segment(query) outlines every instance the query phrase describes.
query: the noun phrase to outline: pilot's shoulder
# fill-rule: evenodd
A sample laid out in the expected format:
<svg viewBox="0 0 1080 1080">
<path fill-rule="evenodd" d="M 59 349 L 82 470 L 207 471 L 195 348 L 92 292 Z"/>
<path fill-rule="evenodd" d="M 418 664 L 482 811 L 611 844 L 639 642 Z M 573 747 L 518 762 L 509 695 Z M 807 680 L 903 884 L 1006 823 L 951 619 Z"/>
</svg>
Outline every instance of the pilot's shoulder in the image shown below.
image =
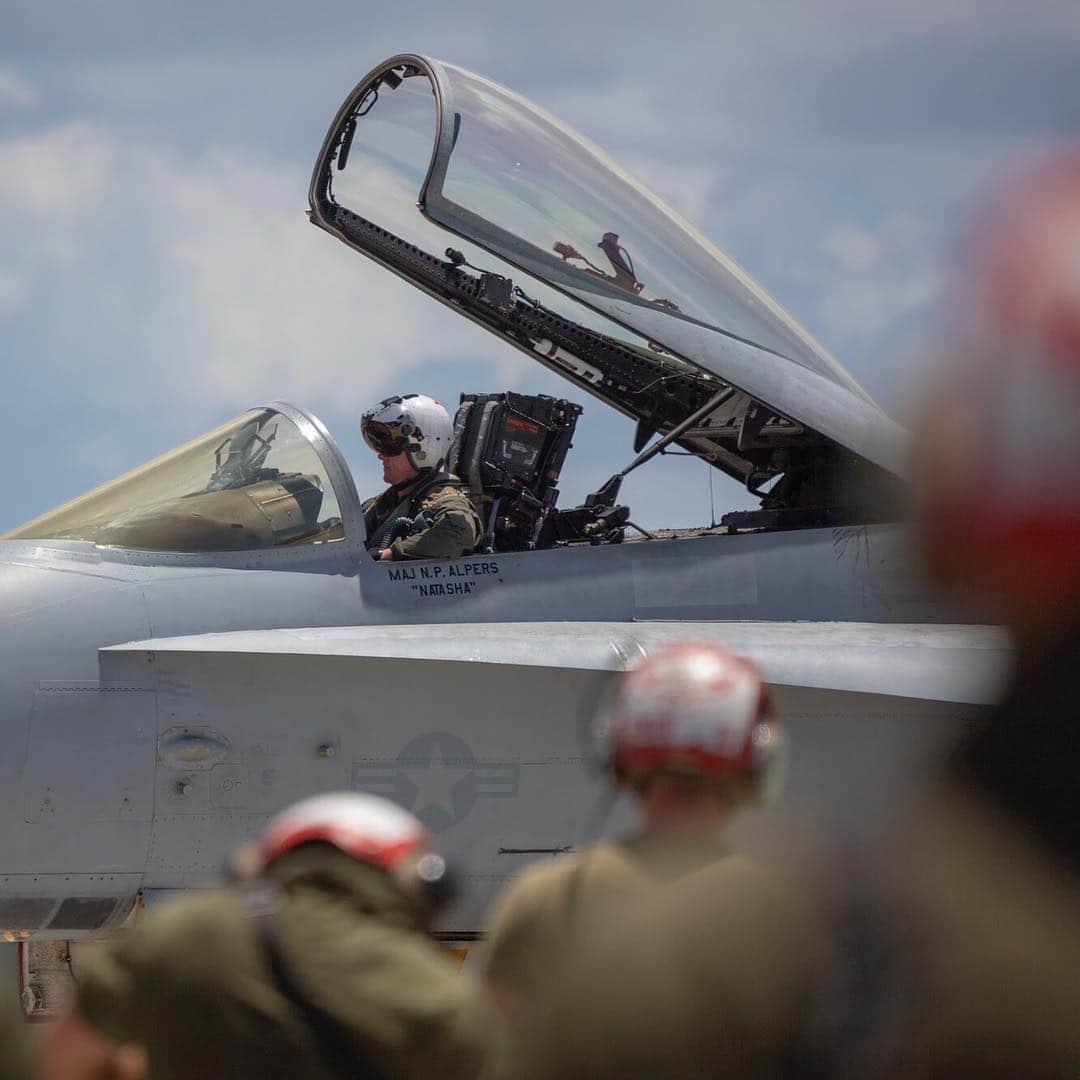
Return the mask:
<svg viewBox="0 0 1080 1080">
<path fill-rule="evenodd" d="M 472 511 L 472 506 L 463 483 L 455 477 L 448 475 L 446 479 L 432 485 L 422 496 L 417 507 L 417 513 L 440 506 L 450 508 L 463 508 Z"/>
</svg>

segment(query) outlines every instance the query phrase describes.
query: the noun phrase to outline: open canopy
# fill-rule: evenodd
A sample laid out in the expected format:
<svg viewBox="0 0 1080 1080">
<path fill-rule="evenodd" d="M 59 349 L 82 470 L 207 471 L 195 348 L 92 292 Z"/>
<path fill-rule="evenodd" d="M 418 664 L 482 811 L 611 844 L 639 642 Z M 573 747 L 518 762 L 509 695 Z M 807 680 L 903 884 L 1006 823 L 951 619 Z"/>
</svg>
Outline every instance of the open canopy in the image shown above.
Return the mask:
<svg viewBox="0 0 1080 1080">
<path fill-rule="evenodd" d="M 374 68 L 347 98 L 330 128 L 313 176 L 310 197 L 314 222 L 639 421 L 637 448 L 714 400 L 717 405 L 678 442 L 758 490 L 782 475 L 789 483 L 771 488 L 770 497 L 792 506 L 826 498 L 823 488 L 868 491 L 879 485 L 879 472 L 902 475 L 906 453 L 904 433 L 820 344 L 726 256 L 591 143 L 519 95 L 458 67 L 416 55 L 400 55 Z"/>
</svg>

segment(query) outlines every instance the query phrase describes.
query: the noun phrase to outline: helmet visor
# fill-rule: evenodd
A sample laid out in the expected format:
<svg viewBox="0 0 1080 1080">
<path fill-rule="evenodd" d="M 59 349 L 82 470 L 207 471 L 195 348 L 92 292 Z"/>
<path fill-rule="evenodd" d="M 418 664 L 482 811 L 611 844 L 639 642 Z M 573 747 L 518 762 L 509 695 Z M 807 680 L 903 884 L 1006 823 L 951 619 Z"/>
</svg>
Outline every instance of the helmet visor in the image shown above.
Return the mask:
<svg viewBox="0 0 1080 1080">
<path fill-rule="evenodd" d="M 395 455 L 404 452 L 409 444 L 408 435 L 413 431 L 413 425 L 399 422 L 386 422 L 365 418 L 361 422 L 361 433 L 368 446 L 377 453 L 388 455 Z"/>
</svg>

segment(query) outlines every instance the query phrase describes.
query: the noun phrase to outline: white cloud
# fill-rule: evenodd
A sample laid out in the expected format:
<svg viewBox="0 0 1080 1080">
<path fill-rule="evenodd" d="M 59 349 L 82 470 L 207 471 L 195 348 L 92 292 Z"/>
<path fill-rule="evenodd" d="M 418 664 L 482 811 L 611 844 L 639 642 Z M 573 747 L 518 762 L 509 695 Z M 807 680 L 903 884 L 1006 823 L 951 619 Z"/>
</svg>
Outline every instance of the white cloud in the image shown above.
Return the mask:
<svg viewBox="0 0 1080 1080">
<path fill-rule="evenodd" d="M 107 214 L 124 181 L 117 166 L 118 148 L 115 138 L 91 126 L 74 123 L 55 127 L 31 135 L 0 139 L 0 230 L 4 237 L 4 254 L 11 270 L 26 284 L 49 268 L 72 265 L 85 250 L 93 224 Z"/>
<path fill-rule="evenodd" d="M 306 402 L 332 401 L 336 407 L 357 409 L 369 403 L 390 377 L 399 379 L 436 356 L 447 359 L 476 353 L 481 332 L 447 312 L 440 318 L 430 300 L 390 275 L 379 271 L 308 222 L 297 194 L 304 190 L 303 177 L 222 156 L 197 169 L 176 172 L 151 159 L 144 166 L 162 224 L 157 256 L 170 284 L 154 317 L 154 328 L 173 375 L 201 396 L 246 406 L 253 398 L 253 389 Z"/>
<path fill-rule="evenodd" d="M 108 394 L 118 400 L 136 400 L 166 384 L 175 387 L 187 402 L 243 407 L 267 395 L 354 408 L 369 403 L 386 382 L 437 357 L 472 356 L 499 348 L 482 331 L 434 305 L 415 290 L 381 272 L 308 223 L 304 210 L 305 176 L 229 154 L 182 162 L 157 147 L 69 124 L 29 137 L 0 141 L 0 222 L 11 242 L 12 268 L 0 275 L 0 305 L 11 307 L 26 295 L 28 281 L 45 280 L 61 299 L 68 288 L 117 313 L 116 348 L 106 347 L 109 369 Z M 94 268 L 93 278 L 59 279 L 49 269 L 70 264 L 85 252 Z M 141 289 L 137 261 L 145 259 L 146 295 L 128 295 Z"/>
<path fill-rule="evenodd" d="M 648 157 L 634 155 L 623 157 L 629 172 L 651 189 L 691 224 L 698 225 L 709 211 L 714 189 L 723 174 L 720 169 L 702 164 L 676 162 L 660 155 Z"/>
<path fill-rule="evenodd" d="M 919 311 L 929 314 L 942 289 L 942 270 L 926 224 L 910 214 L 894 214 L 872 228 L 851 223 L 842 223 L 827 229 L 822 237 L 821 250 L 823 257 L 822 276 L 828 283 L 822 287 L 820 310 L 826 325 L 864 342 L 887 333 L 891 327 Z"/>
<path fill-rule="evenodd" d="M 845 224 L 832 230 L 825 235 L 822 242 L 823 253 L 836 262 L 842 271 L 866 271 L 877 263 L 880 253 L 880 245 L 877 237 L 867 229 L 855 225 Z"/>
<path fill-rule="evenodd" d="M 848 334 L 865 340 L 883 334 L 891 325 L 920 310 L 929 311 L 941 288 L 940 274 L 921 268 L 915 267 L 903 272 L 877 275 L 868 274 L 840 281 L 826 293 L 821 302 L 823 321 L 832 329 L 846 328 Z"/>
<path fill-rule="evenodd" d="M 837 208 L 793 175 L 725 175 L 714 196 L 713 235 L 771 292 L 883 403 L 892 383 L 885 354 L 893 339 L 914 318 L 930 322 L 942 282 L 941 249 L 945 237 L 927 219 L 905 210 L 893 210 L 876 219 L 865 211 L 859 219 L 836 217 Z"/>
<path fill-rule="evenodd" d="M 35 106 L 38 102 L 38 96 L 32 86 L 10 67 L 0 66 L 0 108 L 5 106 L 23 109 Z"/>
<path fill-rule="evenodd" d="M 114 138 L 84 124 L 73 123 L 49 129 L 38 134 L 0 141 L 0 199 L 13 209 L 49 217 L 67 216 L 86 211 L 100 202 L 109 192 L 109 185 L 120 179 L 116 174 L 116 143 Z"/>
</svg>

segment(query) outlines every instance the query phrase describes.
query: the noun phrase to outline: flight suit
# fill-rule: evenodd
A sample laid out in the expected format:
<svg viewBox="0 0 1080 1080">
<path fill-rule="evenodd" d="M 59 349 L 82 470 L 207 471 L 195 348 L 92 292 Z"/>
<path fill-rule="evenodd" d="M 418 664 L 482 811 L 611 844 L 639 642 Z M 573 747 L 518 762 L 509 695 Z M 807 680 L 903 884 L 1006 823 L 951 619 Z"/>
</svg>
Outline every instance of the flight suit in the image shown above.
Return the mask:
<svg viewBox="0 0 1080 1080">
<path fill-rule="evenodd" d="M 682 842 L 639 834 L 527 871 L 499 902 L 493 921 L 487 972 L 494 991 L 507 1006 L 517 1042 L 503 1069 L 508 1076 L 623 1077 L 745 1075 L 776 1075 L 789 1061 L 789 1042 L 809 990 L 808 937 L 789 896 L 756 864 L 713 843 Z"/>
<path fill-rule="evenodd" d="M 895 1003 L 870 1030 L 863 1056 L 894 1063 L 889 1075 L 1013 1077 L 1080 1076 L 1080 813 L 1076 787 L 1080 766 L 1080 683 L 1080 625 L 1075 624 L 1055 639 L 1032 644 L 1019 637 L 1016 669 L 1006 698 L 986 718 L 968 725 L 919 812 L 886 853 L 887 871 L 875 867 L 887 893 L 875 923 L 888 962 L 882 1003 Z"/>
<path fill-rule="evenodd" d="M 900 910 L 906 940 L 893 943 L 898 975 L 892 990 L 904 1003 L 890 1076 L 1060 1077 L 1080 1074 L 1080 882 L 1055 849 L 1041 844 L 1033 829 L 979 797 L 953 790 L 940 792 L 926 808 L 918 834 L 912 836 L 896 866 L 889 925 L 896 926 L 895 911 Z"/>
<path fill-rule="evenodd" d="M 964 724 L 961 736 L 891 833 L 852 853 L 818 884 L 833 915 L 822 927 L 820 992 L 822 1056 L 835 1076 L 911 1077 L 1052 1078 L 1080 1075 L 1080 837 L 1076 779 L 1080 771 L 1080 713 L 1077 674 L 1080 669 L 1080 626 L 1062 640 L 1025 648 L 1021 637 L 1013 680 L 1005 699 L 988 713 Z"/>
<path fill-rule="evenodd" d="M 566 948 L 572 935 L 585 932 L 594 919 L 603 919 L 630 899 L 639 898 L 647 891 L 661 889 L 668 882 L 696 871 L 730 855 L 726 846 L 692 842 L 684 844 L 666 843 L 641 832 L 616 840 L 601 842 L 586 850 L 528 866 L 497 899 L 491 913 L 485 965 L 488 980 L 501 994 L 504 990 L 512 1000 L 527 1001 L 549 981 L 553 963 Z"/>
<path fill-rule="evenodd" d="M 460 482 L 445 472 L 424 481 L 403 496 L 392 487 L 362 505 L 367 533 L 367 548 L 374 552 L 382 548 L 395 522 L 401 518 L 414 519 L 423 514 L 430 523 L 407 536 L 394 539 L 389 545 L 393 560 L 412 559 L 443 559 L 456 558 L 472 551 L 479 543 L 483 534 L 482 524 Z"/>
<path fill-rule="evenodd" d="M 496 1029 L 482 992 L 435 944 L 413 926 L 405 899 L 384 873 L 326 845 L 308 845 L 282 855 L 269 866 L 266 879 L 281 890 L 274 917 L 276 937 L 295 985 L 334 1025 L 341 1040 L 328 1040 L 276 978 L 242 888 L 226 888 L 182 899 L 150 911 L 141 923 L 87 959 L 78 984 L 76 1008 L 87 1021 L 118 1042 L 134 1041 L 147 1048 L 153 1080 L 186 1077 L 247 1077 L 310 1080 L 339 1076 L 472 1078 L 487 1075 Z M 332 1051 L 344 1041 L 354 1058 L 353 1067 L 344 1071 Z"/>
</svg>

